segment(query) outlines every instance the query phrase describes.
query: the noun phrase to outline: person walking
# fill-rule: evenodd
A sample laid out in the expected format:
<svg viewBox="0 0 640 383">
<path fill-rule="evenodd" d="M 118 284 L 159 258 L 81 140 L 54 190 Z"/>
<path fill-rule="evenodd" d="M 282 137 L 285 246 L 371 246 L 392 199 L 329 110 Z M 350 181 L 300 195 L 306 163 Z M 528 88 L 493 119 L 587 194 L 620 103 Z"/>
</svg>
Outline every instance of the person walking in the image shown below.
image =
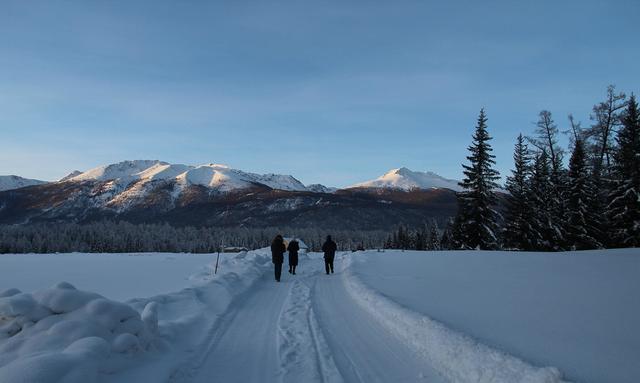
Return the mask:
<svg viewBox="0 0 640 383">
<path fill-rule="evenodd" d="M 337 247 L 336 243 L 332 239 L 331 235 L 328 235 L 325 242 L 322 247 L 324 254 L 325 266 L 326 274 L 333 273 L 334 271 L 334 266 L 333 264 Z"/>
<path fill-rule="evenodd" d="M 298 264 L 298 253 L 300 249 L 298 241 L 295 238 L 290 241 L 288 246 L 287 249 L 289 253 L 289 273 L 295 275 L 296 268 Z"/>
<path fill-rule="evenodd" d="M 282 267 L 284 260 L 284 253 L 286 249 L 282 235 L 277 235 L 272 242 L 271 246 L 272 258 L 272 263 L 274 264 L 275 278 L 276 282 L 280 282 Z"/>
</svg>

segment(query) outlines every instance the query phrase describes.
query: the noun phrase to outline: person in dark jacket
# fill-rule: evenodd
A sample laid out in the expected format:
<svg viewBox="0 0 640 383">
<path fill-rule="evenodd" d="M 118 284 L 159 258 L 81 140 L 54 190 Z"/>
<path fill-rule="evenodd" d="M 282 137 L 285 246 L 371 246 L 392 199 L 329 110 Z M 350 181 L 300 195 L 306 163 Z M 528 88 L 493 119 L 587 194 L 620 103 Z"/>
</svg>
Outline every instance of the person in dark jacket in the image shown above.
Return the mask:
<svg viewBox="0 0 640 383">
<path fill-rule="evenodd" d="M 294 239 L 292 239 L 289 243 L 288 247 L 287 248 L 289 255 L 289 273 L 295 275 L 295 271 L 298 264 L 298 253 L 300 249 L 298 241 Z"/>
<path fill-rule="evenodd" d="M 272 258 L 272 263 L 274 264 L 275 274 L 275 281 L 280 282 L 282 267 L 284 260 L 284 253 L 286 249 L 282 235 L 277 235 L 272 242 L 271 246 Z"/>
<path fill-rule="evenodd" d="M 328 235 L 325 242 L 322 247 L 324 254 L 325 266 L 326 274 L 332 273 L 334 272 L 334 268 L 333 264 L 337 247 L 336 243 L 332 239 L 330 235 Z"/>
</svg>

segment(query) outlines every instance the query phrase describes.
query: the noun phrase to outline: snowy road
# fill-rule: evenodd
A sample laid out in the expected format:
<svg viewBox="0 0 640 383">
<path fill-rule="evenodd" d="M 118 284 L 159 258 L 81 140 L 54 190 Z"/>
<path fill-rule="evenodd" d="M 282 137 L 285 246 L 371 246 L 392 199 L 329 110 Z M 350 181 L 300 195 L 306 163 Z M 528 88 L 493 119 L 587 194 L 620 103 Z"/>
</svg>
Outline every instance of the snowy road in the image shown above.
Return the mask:
<svg viewBox="0 0 640 383">
<path fill-rule="evenodd" d="M 322 260 L 314 259 L 304 263 L 296 276 L 292 276 L 285 271 L 281 283 L 275 283 L 271 274 L 267 273 L 247 294 L 238 298 L 210 332 L 203 334 L 205 338 L 202 346 L 188 362 L 173 374 L 172 382 L 187 382 L 200 383 L 216 381 L 233 382 L 296 382 L 307 381 L 330 382 L 440 382 L 444 381 L 410 349 L 383 328 L 351 299 L 343 282 L 344 274 L 337 269 L 337 274 L 327 276 L 322 271 Z"/>
</svg>

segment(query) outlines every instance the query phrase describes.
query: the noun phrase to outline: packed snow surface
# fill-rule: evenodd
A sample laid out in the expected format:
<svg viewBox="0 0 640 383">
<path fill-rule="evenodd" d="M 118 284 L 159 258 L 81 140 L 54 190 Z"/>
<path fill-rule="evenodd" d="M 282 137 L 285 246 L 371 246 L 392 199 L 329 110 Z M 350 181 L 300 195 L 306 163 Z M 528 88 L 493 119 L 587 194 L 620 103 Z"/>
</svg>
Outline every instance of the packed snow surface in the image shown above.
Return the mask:
<svg viewBox="0 0 640 383">
<path fill-rule="evenodd" d="M 13 175 L 7 175 L 5 176 L 0 176 L 0 191 L 4 191 L 9 190 L 16 189 L 28 186 L 38 185 L 47 183 L 46 181 L 24 178 L 19 176 Z"/>
<path fill-rule="evenodd" d="M 540 366 L 550 365 L 558 367 L 568 380 L 579 382 L 640 382 L 640 304 L 640 249 L 558 253 L 468 252 L 402 252 L 368 253 L 365 260 L 352 267 L 354 279 L 408 310 L 425 315 L 456 331 L 469 335 L 481 342 Z"/>
<path fill-rule="evenodd" d="M 359 187 L 364 188 L 386 188 L 406 190 L 418 189 L 447 188 L 458 192 L 462 188 L 458 185 L 458 181 L 444 178 L 432 172 L 425 172 L 413 171 L 403 167 L 396 169 L 392 169 L 377 179 L 356 184 L 350 187 L 355 188 Z"/>
<path fill-rule="evenodd" d="M 579 382 L 639 382 L 640 373 L 633 361 L 639 354 L 638 330 L 638 252 L 629 250 L 557 254 L 462 252 L 375 252 L 337 253 L 335 274 L 325 275 L 322 254 L 302 252 L 296 275 L 288 274 L 286 261 L 281 282 L 275 283 L 269 249 L 221 255 L 218 271 L 215 275 L 215 255 L 130 255 L 86 254 L 0 257 L 0 282 L 7 288 L 0 293 L 0 382 L 193 382 L 229 381 L 254 382 L 427 382 L 558 383 L 568 380 Z M 135 286 L 109 288 L 106 278 L 114 285 L 132 280 L 155 287 L 149 290 Z M 49 282 L 64 278 L 77 283 Z M 36 279 L 22 285 L 20 279 Z M 22 278 L 12 276 L 22 270 Z"/>
</svg>

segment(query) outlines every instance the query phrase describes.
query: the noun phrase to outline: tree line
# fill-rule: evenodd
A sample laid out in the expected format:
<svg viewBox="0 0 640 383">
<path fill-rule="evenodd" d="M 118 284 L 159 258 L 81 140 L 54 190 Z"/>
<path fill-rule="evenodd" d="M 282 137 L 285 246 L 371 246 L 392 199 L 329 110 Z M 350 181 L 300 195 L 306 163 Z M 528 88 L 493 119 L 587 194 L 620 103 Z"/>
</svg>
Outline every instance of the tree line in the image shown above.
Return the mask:
<svg viewBox="0 0 640 383">
<path fill-rule="evenodd" d="M 248 249 L 255 249 L 269 246 L 274 237 L 277 233 L 302 239 L 311 251 L 319 251 L 327 234 L 331 234 L 338 244 L 340 250 L 353 250 L 361 246 L 367 248 L 382 248 L 388 233 L 384 231 L 366 231 L 334 230 L 330 232 L 322 229 L 278 227 L 252 228 L 177 227 L 166 224 L 134 224 L 126 222 L 101 221 L 85 224 L 67 223 L 20 225 L 8 225 L 0 226 L 0 253 L 51 253 L 82 252 L 105 253 L 142 252 L 168 252 L 213 253 L 224 247 L 244 247 Z"/>
<path fill-rule="evenodd" d="M 497 196 L 499 173 L 494 169 L 495 157 L 492 153 L 485 111 L 481 109 L 463 170 L 465 176 L 460 184 L 464 190 L 458 194 L 458 213 L 448 229 L 452 238 L 451 249 L 496 249 L 553 251 L 624 247 L 638 247 L 640 242 L 640 112 L 634 94 L 627 98 L 624 93 L 617 93 L 614 86 L 608 86 L 606 99 L 593 107 L 590 126 L 584 128 L 569 115 L 569 128 L 565 133 L 570 135 L 569 160 L 565 167 L 565 151 L 558 143 L 560 132 L 550 111 L 540 111 L 534 134 L 530 136 L 518 135 L 513 155 L 514 167 L 506 182 L 506 206 L 501 212 L 497 207 Z"/>
</svg>

